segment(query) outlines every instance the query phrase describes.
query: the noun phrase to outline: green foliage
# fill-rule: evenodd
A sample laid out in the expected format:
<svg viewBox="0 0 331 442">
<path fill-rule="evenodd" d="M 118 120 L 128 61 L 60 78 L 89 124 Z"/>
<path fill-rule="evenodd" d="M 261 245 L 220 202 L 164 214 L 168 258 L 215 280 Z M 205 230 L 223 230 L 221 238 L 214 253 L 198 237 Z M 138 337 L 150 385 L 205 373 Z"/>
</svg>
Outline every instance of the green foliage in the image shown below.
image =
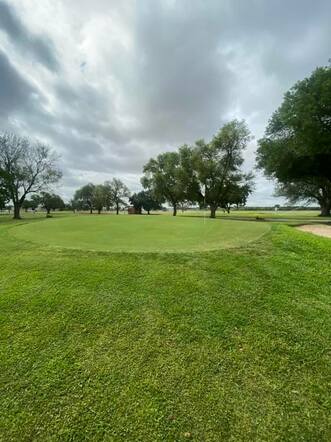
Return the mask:
<svg viewBox="0 0 331 442">
<path fill-rule="evenodd" d="M 0 210 L 4 209 L 8 203 L 10 199 L 10 195 L 8 190 L 5 185 L 4 180 L 1 179 L 1 176 L 0 179 Z"/>
<path fill-rule="evenodd" d="M 183 179 L 183 170 L 181 167 L 181 158 L 179 152 L 168 152 L 158 155 L 156 159 L 151 159 L 143 168 L 144 175 L 141 181 L 144 188 L 150 191 L 155 199 L 162 202 L 165 201 L 169 203 L 173 208 L 173 215 L 177 215 L 177 207 L 179 203 L 185 199 L 186 187 L 186 183 Z"/>
<path fill-rule="evenodd" d="M 285 95 L 283 103 L 273 115 L 266 130 L 265 136 L 260 140 L 257 155 L 257 164 L 269 176 L 281 183 L 283 189 L 288 188 L 292 194 L 295 185 L 299 187 L 297 193 L 303 197 L 302 190 L 307 187 L 307 199 L 311 199 L 311 182 L 320 183 L 331 182 L 331 67 L 322 67 L 315 70 L 310 77 L 296 83 Z M 331 201 L 323 200 L 323 206 L 331 205 Z"/>
<path fill-rule="evenodd" d="M 25 200 L 22 205 L 22 208 L 27 210 L 29 209 L 36 210 L 38 207 L 42 202 L 41 196 L 37 194 L 33 194 L 30 199 L 25 199 Z"/>
<path fill-rule="evenodd" d="M 42 192 L 40 196 L 40 203 L 45 210 L 46 208 L 47 214 L 48 215 L 49 215 L 51 210 L 61 209 L 65 209 L 65 204 L 60 196 L 53 193 Z"/>
<path fill-rule="evenodd" d="M 29 139 L 8 133 L 0 134 L 0 177 L 6 188 L 14 205 L 14 218 L 20 218 L 20 209 L 27 195 L 33 193 L 38 193 L 59 180 L 62 174 L 56 166 L 56 157 L 51 151 L 49 147 L 38 142 L 33 144 Z"/>
<path fill-rule="evenodd" d="M 118 215 L 120 208 L 127 202 L 125 201 L 130 195 L 129 188 L 120 180 L 115 178 L 111 181 L 107 181 L 102 185 L 95 185 L 90 183 L 77 190 L 72 201 L 72 208 L 80 210 L 89 210 L 92 215 L 93 209 L 95 209 L 100 213 L 105 206 L 108 210 L 114 206 Z"/>
<path fill-rule="evenodd" d="M 330 216 L 331 204 L 331 183 L 328 179 L 312 177 L 307 177 L 301 180 L 296 180 L 288 182 L 279 183 L 276 192 L 277 196 L 284 196 L 292 204 L 302 201 L 310 203 L 318 202 L 321 208 L 321 216 Z"/>
<path fill-rule="evenodd" d="M 154 198 L 152 192 L 148 191 L 140 191 L 142 192 L 134 193 L 130 198 L 130 202 L 134 207 L 137 211 L 141 211 L 141 209 L 145 210 L 149 215 L 151 210 L 160 210 L 162 207 L 161 203 Z"/>
<path fill-rule="evenodd" d="M 143 186 L 151 191 L 156 198 L 168 202 L 174 209 L 173 215 L 176 215 L 178 206 L 183 203 L 190 202 L 209 206 L 211 210 L 211 217 L 215 217 L 217 207 L 229 208 L 231 204 L 244 204 L 252 188 L 252 174 L 243 174 L 240 170 L 243 160 L 243 151 L 250 139 L 250 134 L 245 122 L 234 120 L 223 126 L 208 145 L 204 140 L 198 140 L 193 148 L 185 145 L 180 148 L 178 152 L 167 152 L 160 155 L 155 159 L 151 159 L 145 166 L 142 181 Z"/>
<path fill-rule="evenodd" d="M 247 199 L 251 193 L 253 188 L 253 176 L 250 174 L 238 174 L 233 176 L 228 180 L 226 180 L 225 184 L 222 190 L 220 199 L 219 206 L 225 210 L 230 213 L 231 206 L 235 205 L 238 208 L 246 205 Z"/>
<path fill-rule="evenodd" d="M 205 253 L 169 254 L 117 254 L 53 248 L 17 239 L 13 233 L 22 229 L 0 216 L 0 243 L 5 252 L 0 255 L 0 333 L 1 337 L 0 356 L 0 426 L 2 440 L 64 440 L 195 441 L 277 441 L 328 441 L 330 433 L 330 356 L 328 350 L 331 338 L 330 295 L 331 265 L 330 240 L 299 232 L 286 226 L 274 225 L 272 231 L 257 242 L 238 248 Z M 43 225 L 55 223 L 59 213 L 51 220 L 24 220 L 35 227 L 36 236 Z M 179 221 L 171 217 L 132 217 L 149 221 L 159 218 Z M 111 217 L 77 217 L 98 222 Z M 223 229 L 223 220 L 209 223 Z"/>
<path fill-rule="evenodd" d="M 111 206 L 115 206 L 116 212 L 118 216 L 121 207 L 126 204 L 127 200 L 130 196 L 130 192 L 127 186 L 120 180 L 114 177 L 112 181 L 106 181 L 104 184 L 106 195 L 106 199 L 107 203 Z"/>
<path fill-rule="evenodd" d="M 229 123 L 225 124 L 211 142 L 207 144 L 202 139 L 196 143 L 192 153 L 193 157 L 193 167 L 195 171 L 199 188 L 197 196 L 199 203 L 210 206 L 211 212 L 211 217 L 215 217 L 216 211 L 218 207 L 222 207 L 227 208 L 232 202 L 233 197 L 237 202 L 239 193 L 241 195 L 239 200 L 244 202 L 251 190 L 251 184 L 252 176 L 241 173 L 240 168 L 243 162 L 243 151 L 250 139 L 250 134 L 245 121 L 234 120 Z"/>
<path fill-rule="evenodd" d="M 106 187 L 103 185 L 96 185 L 93 190 L 92 199 L 93 207 L 98 211 L 99 215 L 106 204 L 107 199 L 106 196 Z"/>
<path fill-rule="evenodd" d="M 95 189 L 95 185 L 91 183 L 88 183 L 88 184 L 84 186 L 77 190 L 76 191 L 73 199 L 74 205 L 77 209 L 82 210 L 89 210 L 91 214 L 92 213 L 94 208 L 93 199 Z"/>
</svg>

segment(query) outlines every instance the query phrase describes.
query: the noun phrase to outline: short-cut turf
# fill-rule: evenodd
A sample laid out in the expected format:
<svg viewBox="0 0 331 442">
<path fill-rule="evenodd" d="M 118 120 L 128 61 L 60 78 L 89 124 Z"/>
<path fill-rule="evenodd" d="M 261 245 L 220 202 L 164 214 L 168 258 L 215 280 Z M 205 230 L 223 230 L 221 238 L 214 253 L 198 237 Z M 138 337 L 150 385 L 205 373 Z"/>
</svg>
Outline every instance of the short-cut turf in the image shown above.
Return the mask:
<svg viewBox="0 0 331 442">
<path fill-rule="evenodd" d="M 0 441 L 161 441 L 329 441 L 331 432 L 330 418 L 331 266 L 331 241 L 283 225 L 273 224 L 271 230 L 259 240 L 242 247 L 203 253 L 124 253 L 92 252 L 84 250 L 60 249 L 18 239 L 13 233 L 22 227 L 3 218 L 0 223 Z M 24 220 L 39 237 L 39 227 L 57 223 L 55 218 L 44 221 Z M 225 224 L 220 220 L 215 220 L 220 229 Z"/>
<path fill-rule="evenodd" d="M 48 219 L 38 222 L 20 225 L 11 232 L 19 238 L 41 244 L 69 248 L 76 248 L 88 250 L 119 252 L 179 252 L 204 251 L 241 246 L 260 237 L 268 231 L 270 227 L 267 223 L 236 221 L 216 220 L 193 217 L 174 217 L 157 215 L 153 216 L 78 215 L 59 219 Z"/>
</svg>

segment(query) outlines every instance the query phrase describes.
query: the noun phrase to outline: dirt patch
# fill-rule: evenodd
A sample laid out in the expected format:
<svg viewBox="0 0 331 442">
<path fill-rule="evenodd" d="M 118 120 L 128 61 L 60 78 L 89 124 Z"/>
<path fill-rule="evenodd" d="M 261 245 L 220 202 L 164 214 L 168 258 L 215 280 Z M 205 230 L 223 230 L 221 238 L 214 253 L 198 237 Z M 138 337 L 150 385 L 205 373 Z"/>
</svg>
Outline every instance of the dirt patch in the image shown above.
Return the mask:
<svg viewBox="0 0 331 442">
<path fill-rule="evenodd" d="M 312 233 L 316 235 L 322 236 L 326 237 L 331 238 L 331 226 L 323 225 L 305 225 L 298 227 L 299 230 Z"/>
</svg>

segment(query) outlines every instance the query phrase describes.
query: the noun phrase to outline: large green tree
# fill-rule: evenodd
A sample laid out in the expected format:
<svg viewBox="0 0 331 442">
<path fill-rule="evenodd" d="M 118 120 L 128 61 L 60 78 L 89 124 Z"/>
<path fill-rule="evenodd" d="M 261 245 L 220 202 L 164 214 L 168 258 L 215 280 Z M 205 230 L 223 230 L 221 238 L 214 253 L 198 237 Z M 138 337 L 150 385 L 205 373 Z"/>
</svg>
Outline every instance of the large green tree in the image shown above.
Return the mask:
<svg viewBox="0 0 331 442">
<path fill-rule="evenodd" d="M 130 196 L 130 192 L 127 186 L 119 179 L 114 178 L 110 181 L 106 181 L 104 184 L 105 192 L 105 203 L 107 206 L 111 206 L 115 207 L 116 212 L 117 216 L 121 207 L 126 204 L 127 200 Z"/>
<path fill-rule="evenodd" d="M 218 207 L 228 207 L 230 195 L 229 187 L 233 184 L 240 186 L 248 185 L 251 181 L 252 177 L 241 172 L 240 167 L 243 162 L 243 152 L 250 138 L 250 133 L 245 121 L 234 120 L 225 124 L 213 138 L 209 144 L 202 140 L 197 141 L 192 151 L 193 159 L 193 168 L 198 185 L 197 198 L 196 198 L 200 205 L 208 205 L 210 208 L 210 217 L 215 218 Z M 197 185 L 193 182 L 193 186 Z"/>
<path fill-rule="evenodd" d="M 149 216 L 151 210 L 160 210 L 162 207 L 161 203 L 154 198 L 152 193 L 149 191 L 141 191 L 137 193 L 134 193 L 130 198 L 130 202 L 138 212 L 140 210 L 142 209 L 146 211 Z"/>
<path fill-rule="evenodd" d="M 91 183 L 89 183 L 76 190 L 73 200 L 74 207 L 80 210 L 89 210 L 91 214 L 93 213 L 94 203 L 93 205 L 93 200 L 95 189 L 95 185 Z"/>
<path fill-rule="evenodd" d="M 187 150 L 187 147 L 183 148 L 178 152 L 166 152 L 157 156 L 157 158 L 151 160 L 145 165 L 143 170 L 144 174 L 141 181 L 144 188 L 149 190 L 153 196 L 154 199 L 160 202 L 166 201 L 173 209 L 173 215 L 176 216 L 179 203 L 186 199 L 188 187 L 187 172 L 183 166 L 183 152 Z"/>
<path fill-rule="evenodd" d="M 257 161 L 258 167 L 264 170 L 266 175 L 277 180 L 280 185 L 288 187 L 293 192 L 294 186 L 298 186 L 298 191 L 304 200 L 303 189 L 307 187 L 307 201 L 311 197 L 310 192 L 312 180 L 318 186 L 326 181 L 331 183 L 331 67 L 320 67 L 313 72 L 310 77 L 298 82 L 286 93 L 282 104 L 273 114 L 266 129 L 265 136 L 258 141 Z M 323 214 L 331 214 L 327 195 L 319 201 Z M 325 193 L 320 186 L 318 189 L 321 194 Z"/>
<path fill-rule="evenodd" d="M 14 206 L 14 219 L 20 219 L 20 210 L 27 196 L 32 193 L 37 193 L 48 188 L 48 186 L 58 181 L 62 175 L 56 164 L 57 159 L 48 146 L 37 142 L 33 143 L 28 139 L 24 137 L 20 137 L 10 133 L 5 133 L 0 136 L 0 177 L 9 194 Z"/>
<path fill-rule="evenodd" d="M 40 203 L 42 207 L 46 210 L 47 216 L 49 216 L 52 209 L 53 210 L 59 209 L 63 209 L 65 208 L 65 204 L 61 197 L 58 195 L 53 193 L 43 192 L 42 192 L 40 196 Z"/>
<path fill-rule="evenodd" d="M 104 207 L 105 207 L 106 203 L 106 187 L 103 185 L 96 185 L 93 192 L 92 199 L 93 206 L 97 211 L 99 215 Z"/>
</svg>

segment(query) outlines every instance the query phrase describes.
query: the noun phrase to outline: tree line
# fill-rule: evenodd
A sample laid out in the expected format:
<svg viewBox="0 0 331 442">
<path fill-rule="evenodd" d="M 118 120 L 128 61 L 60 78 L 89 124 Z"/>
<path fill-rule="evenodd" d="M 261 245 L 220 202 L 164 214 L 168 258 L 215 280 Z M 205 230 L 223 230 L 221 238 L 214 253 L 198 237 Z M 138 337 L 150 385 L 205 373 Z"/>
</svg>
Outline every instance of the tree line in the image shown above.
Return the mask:
<svg viewBox="0 0 331 442">
<path fill-rule="evenodd" d="M 145 165 L 143 170 L 144 174 L 141 180 L 143 186 L 161 202 L 167 202 L 173 209 L 173 215 L 176 216 L 179 205 L 185 202 L 198 205 L 202 208 L 207 206 L 210 210 L 210 217 L 215 218 L 217 209 L 221 208 L 229 211 L 232 205 L 245 205 L 248 197 L 253 188 L 253 175 L 242 172 L 241 167 L 243 163 L 243 152 L 251 137 L 245 121 L 234 120 L 225 124 L 209 143 L 199 139 L 193 146 L 184 145 L 174 152 L 166 152 L 152 159 Z"/>
<path fill-rule="evenodd" d="M 159 210 L 165 202 L 173 208 L 173 215 L 176 216 L 178 207 L 186 203 L 210 208 L 210 217 L 215 218 L 217 208 L 223 208 L 229 212 L 231 205 L 245 205 L 248 195 L 252 192 L 253 184 L 253 175 L 243 173 L 240 169 L 243 162 L 243 151 L 251 137 L 245 122 L 234 120 L 224 125 L 209 143 L 199 139 L 193 146 L 183 145 L 177 151 L 165 152 L 150 160 L 144 167 L 141 182 L 144 190 L 130 196 L 129 190 L 118 178 L 100 185 L 88 184 L 77 190 L 71 204 L 78 209 L 101 212 L 105 206 L 108 210 L 114 204 L 118 215 L 120 206 L 125 204 L 125 198 L 129 198 L 130 202 L 138 212 L 143 208 L 148 213 L 152 210 Z"/>
<path fill-rule="evenodd" d="M 202 139 L 191 145 L 183 145 L 175 151 L 163 153 L 152 159 L 144 166 L 141 181 L 143 189 L 131 195 L 126 185 L 120 180 L 115 178 L 102 184 L 87 184 L 76 191 L 70 205 L 75 210 L 97 210 L 98 214 L 104 209 L 115 208 L 117 214 L 129 200 L 139 214 L 142 208 L 148 212 L 159 209 L 165 203 L 171 206 L 175 216 L 179 207 L 193 205 L 210 210 L 210 216 L 214 218 L 218 208 L 229 211 L 232 206 L 244 206 L 254 187 L 253 174 L 242 172 L 243 153 L 251 138 L 250 133 L 245 121 L 233 120 L 223 125 L 216 135 L 208 142 Z M 296 83 L 285 95 L 282 104 L 272 115 L 263 137 L 258 141 L 257 158 L 257 167 L 277 182 L 276 195 L 286 197 L 290 205 L 298 202 L 319 203 L 322 216 L 330 216 L 331 206 L 331 66 L 318 68 L 307 78 Z M 65 208 L 61 197 L 51 192 L 51 187 L 63 176 L 57 165 L 57 156 L 51 148 L 43 143 L 9 133 L 5 133 L 0 136 L 0 209 L 11 201 L 14 208 L 14 218 L 20 218 L 20 209 L 43 206 L 48 213 L 55 208 Z"/>
<path fill-rule="evenodd" d="M 120 208 L 126 201 L 124 200 L 130 196 L 130 192 L 126 185 L 120 180 L 115 178 L 111 181 L 107 181 L 103 184 L 95 185 L 92 183 L 87 184 L 76 191 L 72 200 L 71 205 L 74 210 L 88 210 L 92 214 L 93 210 L 97 210 L 99 215 L 104 208 L 109 209 L 115 207 L 116 213 L 119 214 Z"/>
<path fill-rule="evenodd" d="M 140 213 L 142 208 L 149 214 L 151 210 L 158 210 L 162 208 L 161 204 L 156 200 L 155 200 L 150 192 L 142 191 L 137 193 L 131 194 L 127 186 L 118 178 L 114 178 L 110 181 L 105 181 L 104 184 L 97 184 L 89 183 L 76 190 L 73 198 L 70 203 L 70 207 L 74 210 L 83 210 L 88 211 L 92 214 L 94 209 L 100 214 L 103 209 L 107 211 L 114 209 L 118 215 L 121 209 L 127 206 L 129 201 L 132 206 L 136 209 L 136 213 Z"/>
</svg>

